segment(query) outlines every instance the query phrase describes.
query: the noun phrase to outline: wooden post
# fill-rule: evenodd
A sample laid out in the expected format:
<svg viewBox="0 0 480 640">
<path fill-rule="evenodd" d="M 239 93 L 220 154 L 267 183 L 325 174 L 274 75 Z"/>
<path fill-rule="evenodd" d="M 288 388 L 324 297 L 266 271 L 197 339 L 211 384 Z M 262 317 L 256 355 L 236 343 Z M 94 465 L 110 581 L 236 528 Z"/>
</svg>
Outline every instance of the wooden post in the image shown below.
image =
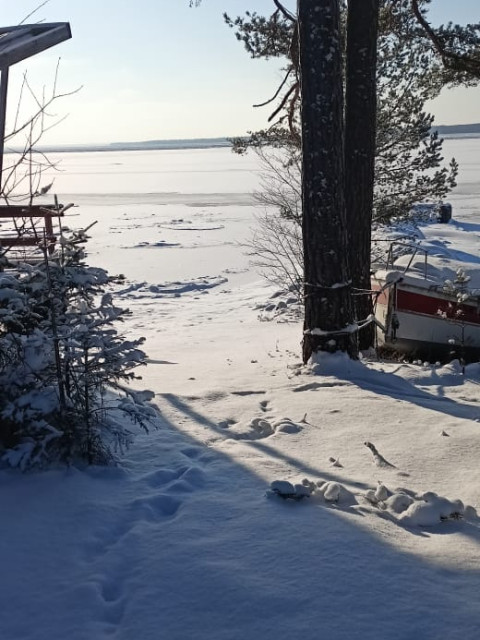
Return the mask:
<svg viewBox="0 0 480 640">
<path fill-rule="evenodd" d="M 7 101 L 7 93 L 9 70 L 8 66 L 1 69 L 0 90 L 0 197 L 3 193 L 3 171 L 4 149 Z"/>
</svg>

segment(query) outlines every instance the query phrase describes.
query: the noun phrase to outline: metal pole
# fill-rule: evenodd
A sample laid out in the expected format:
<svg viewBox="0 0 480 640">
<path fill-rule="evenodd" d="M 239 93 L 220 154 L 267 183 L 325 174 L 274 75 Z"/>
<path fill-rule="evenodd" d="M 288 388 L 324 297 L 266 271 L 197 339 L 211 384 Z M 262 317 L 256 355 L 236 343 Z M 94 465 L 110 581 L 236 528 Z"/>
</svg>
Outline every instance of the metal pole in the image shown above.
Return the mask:
<svg viewBox="0 0 480 640">
<path fill-rule="evenodd" d="M 9 67 L 1 68 L 0 91 L 0 197 L 3 193 L 3 171 L 4 149 L 5 133 L 6 119 L 7 97 L 8 78 L 9 72 Z"/>
</svg>

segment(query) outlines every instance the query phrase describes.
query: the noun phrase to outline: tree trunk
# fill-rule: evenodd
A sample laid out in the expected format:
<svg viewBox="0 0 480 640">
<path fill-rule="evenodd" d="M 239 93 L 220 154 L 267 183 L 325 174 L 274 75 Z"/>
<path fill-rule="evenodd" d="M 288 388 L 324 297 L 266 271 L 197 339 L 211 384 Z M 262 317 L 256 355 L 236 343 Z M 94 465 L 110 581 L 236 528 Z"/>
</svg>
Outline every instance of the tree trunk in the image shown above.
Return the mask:
<svg viewBox="0 0 480 640">
<path fill-rule="evenodd" d="M 361 323 L 373 313 L 372 297 L 368 293 L 371 289 L 370 267 L 374 172 L 376 121 L 376 67 L 379 0 L 350 0 L 348 4 L 347 25 L 347 35 L 345 137 L 346 213 L 349 244 L 349 261 L 354 291 L 354 310 L 356 321 Z M 374 345 L 375 325 L 371 323 L 359 332 L 359 349 L 368 349 Z"/>
<path fill-rule="evenodd" d="M 302 185 L 305 315 L 304 326 L 303 357 L 305 363 L 315 351 L 347 351 L 353 358 L 357 356 L 351 296 L 351 285 L 348 268 L 347 243 L 344 191 L 343 105 L 342 66 L 342 51 L 339 21 L 339 0 L 298 0 L 298 17 L 301 87 L 302 150 L 303 162 Z"/>
</svg>

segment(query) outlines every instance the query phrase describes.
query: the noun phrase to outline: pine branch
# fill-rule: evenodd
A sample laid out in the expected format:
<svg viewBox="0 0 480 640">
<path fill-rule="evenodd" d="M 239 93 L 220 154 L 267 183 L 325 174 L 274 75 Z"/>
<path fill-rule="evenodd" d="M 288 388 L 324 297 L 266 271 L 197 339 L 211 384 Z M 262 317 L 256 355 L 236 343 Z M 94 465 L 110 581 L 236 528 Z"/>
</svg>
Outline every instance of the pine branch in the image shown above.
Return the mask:
<svg viewBox="0 0 480 640">
<path fill-rule="evenodd" d="M 435 50 L 442 60 L 445 67 L 455 71 L 464 72 L 480 79 L 480 58 L 469 55 L 457 53 L 447 49 L 444 43 L 441 39 L 435 32 L 424 16 L 419 7 L 418 0 L 411 0 L 411 4 L 413 12 L 418 22 L 431 42 Z"/>
</svg>

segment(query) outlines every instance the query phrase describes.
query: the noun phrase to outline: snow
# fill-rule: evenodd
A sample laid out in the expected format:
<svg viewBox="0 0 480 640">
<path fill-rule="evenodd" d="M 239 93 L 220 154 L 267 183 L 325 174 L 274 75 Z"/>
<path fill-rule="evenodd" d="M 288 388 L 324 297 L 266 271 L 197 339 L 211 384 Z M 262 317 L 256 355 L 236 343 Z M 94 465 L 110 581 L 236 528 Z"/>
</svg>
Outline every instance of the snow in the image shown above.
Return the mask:
<svg viewBox="0 0 480 640">
<path fill-rule="evenodd" d="M 426 264 L 424 253 L 419 253 L 409 265 L 411 254 L 403 255 L 395 260 L 395 267 L 406 269 L 408 265 L 408 275 L 409 279 L 415 278 L 417 286 L 422 279 L 427 287 L 433 284 L 442 285 L 448 280 L 454 280 L 458 270 L 462 268 L 469 279 L 469 289 L 480 291 L 480 258 L 475 240 L 480 238 L 480 224 L 463 224 L 455 220 L 449 224 L 427 224 L 420 227 L 423 238 L 419 239 L 418 243 L 421 248 L 428 252 L 428 258 Z"/>
<path fill-rule="evenodd" d="M 227 150 L 66 154 L 56 186 L 60 199 L 78 204 L 70 226 L 87 225 L 96 220 L 90 250 L 91 263 L 122 275 L 112 294 L 132 312 L 124 324 L 128 337 L 144 337 L 149 360 L 138 390 L 152 389 L 159 412 L 156 431 L 139 435 L 116 467 L 64 468 L 21 475 L 5 469 L 0 471 L 1 561 L 0 635 L 7 640 L 159 640 L 238 640 L 337 640 L 472 639 L 478 637 L 480 578 L 480 469 L 480 363 L 468 365 L 464 376 L 458 361 L 444 366 L 363 360 L 356 362 L 337 354 L 319 355 L 306 367 L 300 363 L 301 322 L 286 314 L 265 322 L 264 307 L 279 302 L 275 290 L 250 269 L 241 245 L 254 223 L 250 192 L 255 186 L 254 159 L 231 156 Z M 450 234 L 461 226 L 469 233 L 464 245 L 446 246 L 478 257 L 480 185 L 470 166 L 475 153 L 470 140 L 450 141 L 461 164 L 463 149 L 470 169 L 453 197 L 454 223 L 429 226 L 429 241 L 444 251 Z M 170 244 L 157 251 L 147 244 L 161 241 Z"/>
</svg>

